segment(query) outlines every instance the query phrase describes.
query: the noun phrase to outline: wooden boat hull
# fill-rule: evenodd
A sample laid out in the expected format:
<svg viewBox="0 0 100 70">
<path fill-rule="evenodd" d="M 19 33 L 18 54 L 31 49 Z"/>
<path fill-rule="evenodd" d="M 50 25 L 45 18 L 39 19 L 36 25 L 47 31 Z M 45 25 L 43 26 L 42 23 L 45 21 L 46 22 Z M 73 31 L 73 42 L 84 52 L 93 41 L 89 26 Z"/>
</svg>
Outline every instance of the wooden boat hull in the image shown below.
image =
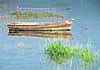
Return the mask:
<svg viewBox="0 0 100 70">
<path fill-rule="evenodd" d="M 36 24 L 32 23 L 34 24 L 30 23 L 25 23 L 21 24 L 21 21 L 19 25 L 19 23 L 15 23 L 9 24 L 7 25 L 9 29 L 9 31 L 65 31 L 63 30 L 68 31 L 70 31 L 72 26 L 72 21 L 68 22 L 70 21 L 66 22 L 60 22 L 54 23 L 40 24 Z"/>
<path fill-rule="evenodd" d="M 9 29 L 9 34 L 7 35 L 12 36 L 28 36 L 39 37 L 43 37 L 58 38 L 66 38 L 71 39 L 72 37 L 72 35 L 70 31 L 72 26 L 72 22 L 73 24 L 72 20 L 68 20 L 67 22 L 62 22 L 50 23 L 42 24 L 38 23 L 40 24 L 30 23 L 25 23 L 27 22 L 23 23 L 22 22 L 18 23 L 14 23 L 7 25 Z"/>
</svg>

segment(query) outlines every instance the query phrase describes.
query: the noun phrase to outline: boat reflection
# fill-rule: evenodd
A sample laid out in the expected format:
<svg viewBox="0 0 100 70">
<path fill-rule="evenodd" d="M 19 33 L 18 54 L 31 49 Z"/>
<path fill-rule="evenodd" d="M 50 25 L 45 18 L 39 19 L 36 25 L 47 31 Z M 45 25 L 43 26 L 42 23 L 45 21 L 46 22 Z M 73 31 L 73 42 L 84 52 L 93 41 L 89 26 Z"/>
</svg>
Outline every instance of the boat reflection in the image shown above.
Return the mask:
<svg viewBox="0 0 100 70">
<path fill-rule="evenodd" d="M 11 36 L 29 36 L 36 37 L 40 37 L 53 38 L 61 38 L 72 39 L 72 35 L 71 31 L 19 31 L 15 32 L 9 32 L 8 35 Z"/>
</svg>

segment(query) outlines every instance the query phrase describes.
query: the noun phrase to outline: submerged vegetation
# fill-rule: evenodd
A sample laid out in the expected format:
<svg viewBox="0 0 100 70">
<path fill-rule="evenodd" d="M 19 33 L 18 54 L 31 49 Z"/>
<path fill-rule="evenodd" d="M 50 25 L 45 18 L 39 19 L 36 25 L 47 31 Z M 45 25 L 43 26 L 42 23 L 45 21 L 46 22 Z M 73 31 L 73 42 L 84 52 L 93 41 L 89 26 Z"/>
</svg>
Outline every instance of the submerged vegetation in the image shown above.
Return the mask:
<svg viewBox="0 0 100 70">
<path fill-rule="evenodd" d="M 98 57 L 94 55 L 90 48 L 84 48 L 86 49 L 80 48 L 71 48 L 72 46 L 65 45 L 60 42 L 56 42 L 52 43 L 48 43 L 47 48 L 45 50 L 45 54 L 50 58 L 50 62 L 51 61 L 57 62 L 56 63 L 61 65 L 63 63 L 69 60 L 73 57 L 79 57 L 77 58 L 82 60 L 82 65 L 85 66 L 89 66 L 87 65 L 94 63 L 92 62 L 96 61 L 96 57 Z"/>
<path fill-rule="evenodd" d="M 10 15 L 18 18 L 24 19 L 37 18 L 50 17 L 55 17 L 64 18 L 64 15 L 59 13 L 47 12 L 35 12 L 29 11 L 25 12 L 18 11 L 10 13 Z"/>
</svg>

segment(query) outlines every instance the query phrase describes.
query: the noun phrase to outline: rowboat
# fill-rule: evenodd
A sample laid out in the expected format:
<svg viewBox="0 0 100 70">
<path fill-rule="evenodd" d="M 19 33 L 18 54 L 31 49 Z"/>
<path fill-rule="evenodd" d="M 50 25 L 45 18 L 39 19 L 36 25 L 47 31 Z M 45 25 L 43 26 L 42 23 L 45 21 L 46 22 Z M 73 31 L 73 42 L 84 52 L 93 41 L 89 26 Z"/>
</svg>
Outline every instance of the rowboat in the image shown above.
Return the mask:
<svg viewBox="0 0 100 70">
<path fill-rule="evenodd" d="M 72 27 L 72 22 L 73 24 L 74 19 L 70 19 L 72 20 L 68 20 L 63 22 L 15 22 L 7 25 L 9 29 L 10 34 L 11 33 L 15 32 L 15 33 L 19 31 L 50 31 L 48 32 L 53 31 L 70 31 Z"/>
</svg>

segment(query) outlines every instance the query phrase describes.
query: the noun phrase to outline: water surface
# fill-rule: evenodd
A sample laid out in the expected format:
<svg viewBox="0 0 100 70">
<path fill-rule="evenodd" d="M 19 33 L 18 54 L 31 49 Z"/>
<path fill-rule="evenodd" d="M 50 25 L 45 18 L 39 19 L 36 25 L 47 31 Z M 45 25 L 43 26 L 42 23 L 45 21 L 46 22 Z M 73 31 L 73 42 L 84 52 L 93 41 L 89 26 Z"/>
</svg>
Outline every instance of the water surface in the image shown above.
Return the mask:
<svg viewBox="0 0 100 70">
<path fill-rule="evenodd" d="M 22 7 L 27 8 L 25 7 L 38 8 L 55 8 L 59 9 L 59 10 L 64 12 L 66 17 L 64 20 L 72 17 L 73 19 L 74 17 L 75 21 L 72 28 L 72 32 L 73 38 L 72 40 L 68 40 L 63 38 L 56 38 L 61 40 L 66 43 L 67 41 L 75 43 L 87 44 L 88 41 L 91 41 L 91 44 L 94 52 L 96 52 L 99 48 L 100 50 L 99 44 L 100 46 L 100 39 L 99 35 L 100 31 L 100 13 L 99 15 L 100 10 L 99 6 L 100 1 L 98 0 L 78 0 L 42 0 L 24 0 L 20 0 L 19 2 L 19 6 Z M 27 36 L 8 36 L 8 29 L 6 25 L 11 22 L 16 21 L 16 19 L 12 19 L 10 18 L 8 19 L 0 19 L 0 69 L 5 70 L 46 70 L 48 69 L 48 65 L 47 60 L 43 58 L 42 53 L 44 47 L 46 47 L 45 41 L 49 39 L 51 42 L 54 41 L 54 38 L 37 37 Z M 0 3 L 4 3 L 8 6 L 6 10 L 0 11 L 0 15 L 5 15 L 12 11 L 16 10 L 16 4 L 17 6 L 16 0 L 0 0 Z M 99 60 L 97 64 L 96 62 L 93 67 L 93 70 L 99 70 L 100 62 Z M 75 67 L 76 67 L 75 64 L 77 65 L 78 63 L 79 62 L 75 60 L 74 63 L 72 70 L 76 70 Z M 52 70 L 55 70 L 56 64 L 49 66 Z M 66 9 L 69 8 L 70 8 L 70 10 Z M 76 69 L 79 70 L 80 70 L 80 68 Z M 64 65 L 63 69 L 65 67 Z"/>
</svg>

